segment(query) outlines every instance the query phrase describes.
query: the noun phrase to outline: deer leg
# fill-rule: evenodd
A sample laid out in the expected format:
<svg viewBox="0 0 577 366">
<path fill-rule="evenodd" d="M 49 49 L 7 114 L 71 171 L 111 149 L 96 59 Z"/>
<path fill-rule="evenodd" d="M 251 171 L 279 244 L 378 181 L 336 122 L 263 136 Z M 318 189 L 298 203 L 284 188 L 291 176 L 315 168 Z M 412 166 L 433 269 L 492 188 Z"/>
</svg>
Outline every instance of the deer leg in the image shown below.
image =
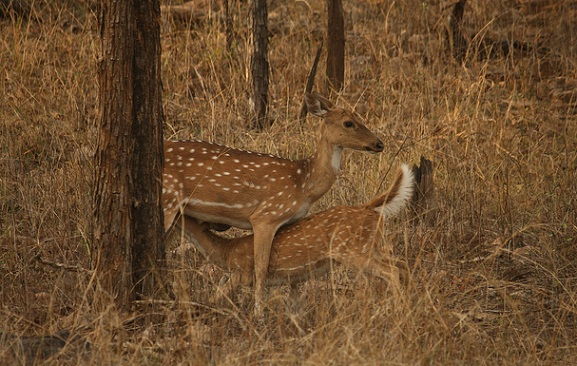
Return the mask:
<svg viewBox="0 0 577 366">
<path fill-rule="evenodd" d="M 345 256 L 339 256 L 338 261 L 350 267 L 352 267 L 362 272 L 368 273 L 376 277 L 386 280 L 389 284 L 392 290 L 396 295 L 400 294 L 401 290 L 399 271 L 398 267 L 393 259 L 378 258 L 374 258 L 370 256 L 347 253 Z"/>
<path fill-rule="evenodd" d="M 216 293 L 213 294 L 210 299 L 211 303 L 218 303 L 225 298 L 232 302 L 231 296 L 234 296 L 235 292 L 242 281 L 241 273 L 234 271 L 236 272 L 232 272 L 229 278 L 225 283 L 219 284 L 216 290 Z"/>
<path fill-rule="evenodd" d="M 395 260 L 391 259 L 386 260 L 375 260 L 370 262 L 365 270 L 377 277 L 386 280 L 392 293 L 393 302 L 397 307 L 402 303 L 404 298 L 403 293 L 403 289 L 401 282 L 400 270 Z"/>
<path fill-rule="evenodd" d="M 178 212 L 178 208 L 167 209 L 169 208 L 164 208 L 163 214 L 164 224 L 164 229 L 165 233 L 171 226 Z"/>
<path fill-rule="evenodd" d="M 271 248 L 274 235 L 279 225 L 261 224 L 253 224 L 254 238 L 254 259 L 255 287 L 254 291 L 255 301 L 255 312 L 258 317 L 262 316 L 262 305 L 264 294 L 264 290 L 270 257 Z"/>
</svg>

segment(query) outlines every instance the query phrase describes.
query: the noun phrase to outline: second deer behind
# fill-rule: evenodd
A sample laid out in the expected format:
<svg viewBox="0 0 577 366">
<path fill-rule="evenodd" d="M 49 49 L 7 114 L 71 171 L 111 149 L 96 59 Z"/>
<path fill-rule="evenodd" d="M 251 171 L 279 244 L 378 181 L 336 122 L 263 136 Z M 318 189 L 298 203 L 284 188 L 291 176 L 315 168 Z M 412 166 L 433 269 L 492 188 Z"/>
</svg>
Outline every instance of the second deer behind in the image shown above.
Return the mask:
<svg viewBox="0 0 577 366">
<path fill-rule="evenodd" d="M 398 294 L 400 289 L 399 272 L 397 261 L 393 255 L 393 246 L 386 239 L 387 219 L 396 215 L 407 205 L 413 195 L 415 187 L 415 180 L 413 172 L 407 165 L 402 165 L 396 178 L 387 193 L 379 196 L 363 206 L 337 206 L 280 229 L 274 238 L 268 277 L 274 282 L 297 282 L 307 277 L 313 272 L 327 272 L 330 261 L 336 261 L 350 268 L 367 272 L 377 277 L 388 280 L 394 292 Z M 194 219 L 185 218 L 185 225 L 188 238 L 192 244 L 212 262 L 233 273 L 231 290 L 241 283 L 247 285 L 251 283 L 253 270 L 252 235 L 233 239 L 226 239 L 212 233 Z"/>
</svg>

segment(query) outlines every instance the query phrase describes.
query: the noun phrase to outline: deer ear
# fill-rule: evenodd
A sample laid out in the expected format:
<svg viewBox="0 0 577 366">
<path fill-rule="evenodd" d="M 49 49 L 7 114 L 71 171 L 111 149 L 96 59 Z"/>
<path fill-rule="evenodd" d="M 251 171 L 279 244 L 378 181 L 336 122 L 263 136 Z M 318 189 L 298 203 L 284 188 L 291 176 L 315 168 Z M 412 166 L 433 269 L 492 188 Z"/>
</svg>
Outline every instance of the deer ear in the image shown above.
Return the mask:
<svg viewBox="0 0 577 366">
<path fill-rule="evenodd" d="M 333 104 L 329 100 L 317 93 L 305 93 L 305 102 L 307 107 L 307 111 L 312 114 L 319 117 L 323 117 L 333 108 Z"/>
</svg>

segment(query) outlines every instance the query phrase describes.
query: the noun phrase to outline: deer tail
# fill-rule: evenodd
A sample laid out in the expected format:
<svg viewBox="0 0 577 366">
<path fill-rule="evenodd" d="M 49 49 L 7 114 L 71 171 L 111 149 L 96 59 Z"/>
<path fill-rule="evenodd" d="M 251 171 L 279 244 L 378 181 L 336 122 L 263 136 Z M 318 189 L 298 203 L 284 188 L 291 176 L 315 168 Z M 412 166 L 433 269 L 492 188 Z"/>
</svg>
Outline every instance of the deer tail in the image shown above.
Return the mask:
<svg viewBox="0 0 577 366">
<path fill-rule="evenodd" d="M 374 199 L 367 204 L 366 207 L 373 209 L 379 213 L 385 218 L 393 217 L 399 213 L 407 204 L 411 198 L 412 198 L 415 186 L 415 178 L 413 172 L 409 166 L 405 164 L 402 164 L 394 181 L 386 193 Z"/>
</svg>

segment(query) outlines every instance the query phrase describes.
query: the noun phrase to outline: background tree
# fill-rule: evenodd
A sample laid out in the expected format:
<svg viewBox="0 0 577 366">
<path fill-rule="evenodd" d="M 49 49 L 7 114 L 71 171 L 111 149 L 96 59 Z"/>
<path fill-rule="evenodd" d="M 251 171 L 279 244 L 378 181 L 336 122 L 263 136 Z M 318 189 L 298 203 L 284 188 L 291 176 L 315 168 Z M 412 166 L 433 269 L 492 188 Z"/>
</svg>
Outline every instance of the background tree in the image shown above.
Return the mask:
<svg viewBox="0 0 577 366">
<path fill-rule="evenodd" d="M 159 6 L 159 0 L 122 1 L 116 0 L 107 0 L 102 2 L 100 15 L 101 57 L 99 64 L 99 98 L 100 102 L 95 171 L 95 185 L 93 195 L 94 224 L 93 237 L 94 252 L 93 263 L 102 289 L 112 297 L 119 308 L 128 309 L 131 300 L 139 296 L 152 296 L 163 286 L 159 270 L 164 264 L 164 251 L 160 201 L 161 192 L 162 148 L 162 109 L 161 98 Z"/>
<path fill-rule="evenodd" d="M 327 41 L 328 45 L 327 50 L 326 75 L 330 87 L 336 90 L 341 90 L 344 84 L 345 42 L 344 18 L 343 13 L 342 0 L 327 0 Z"/>
<path fill-rule="evenodd" d="M 253 91 L 252 97 L 254 104 L 255 121 L 254 128 L 262 129 L 270 125 L 267 118 L 268 100 L 269 69 L 268 56 L 268 30 L 267 21 L 268 13 L 266 0 L 252 0 L 251 4 L 252 28 L 252 42 L 251 71 Z"/>
<path fill-rule="evenodd" d="M 230 12 L 229 0 L 223 0 L 224 9 L 225 15 L 225 26 L 226 42 L 227 52 L 231 53 L 232 49 L 232 45 L 234 36 L 233 25 L 233 21 L 231 11 Z"/>
</svg>

